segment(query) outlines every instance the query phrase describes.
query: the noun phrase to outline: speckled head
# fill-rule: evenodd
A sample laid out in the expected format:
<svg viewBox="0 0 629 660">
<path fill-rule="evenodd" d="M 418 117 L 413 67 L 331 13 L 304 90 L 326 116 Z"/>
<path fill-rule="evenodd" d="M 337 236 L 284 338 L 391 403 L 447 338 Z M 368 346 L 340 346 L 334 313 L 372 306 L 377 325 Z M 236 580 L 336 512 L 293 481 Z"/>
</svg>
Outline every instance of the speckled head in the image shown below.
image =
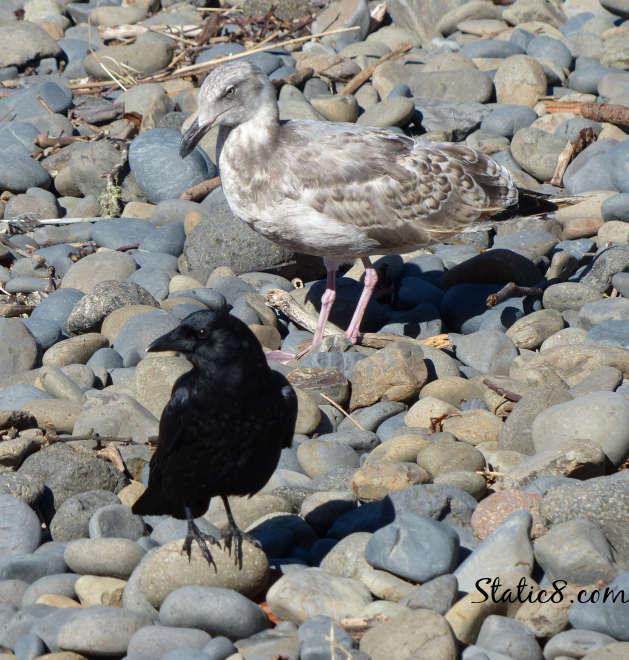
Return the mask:
<svg viewBox="0 0 629 660">
<path fill-rule="evenodd" d="M 198 117 L 184 134 L 179 152 L 182 158 L 189 154 L 205 134 L 215 125 L 235 127 L 249 120 L 264 106 L 276 107 L 276 96 L 274 87 L 266 75 L 258 67 L 248 62 L 238 61 L 224 64 L 211 72 L 204 81 L 199 92 L 199 106 Z"/>
</svg>

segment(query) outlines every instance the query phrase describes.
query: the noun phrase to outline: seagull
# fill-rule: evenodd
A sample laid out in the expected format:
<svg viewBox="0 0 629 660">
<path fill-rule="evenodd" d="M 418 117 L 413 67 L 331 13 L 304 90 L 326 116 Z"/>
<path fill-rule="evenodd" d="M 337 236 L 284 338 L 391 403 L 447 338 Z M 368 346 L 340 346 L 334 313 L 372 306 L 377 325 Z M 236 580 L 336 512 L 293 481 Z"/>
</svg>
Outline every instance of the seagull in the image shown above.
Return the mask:
<svg viewBox="0 0 629 660">
<path fill-rule="evenodd" d="M 198 115 L 183 136 L 179 153 L 183 159 L 212 127 L 218 124 L 217 159 L 224 194 L 233 213 L 265 237 L 296 252 L 323 257 L 327 272 L 326 289 L 322 296 L 318 322 L 312 343 L 298 358 L 320 343 L 336 296 L 336 271 L 341 264 L 361 259 L 365 269 L 364 286 L 345 336 L 354 344 L 359 340 L 361 321 L 379 278 L 369 255 L 405 253 L 465 230 L 475 230 L 492 216 L 518 204 L 519 192 L 509 170 L 482 153 L 461 144 L 441 142 L 421 142 L 388 130 L 341 122 L 304 120 L 280 121 L 275 87 L 261 70 L 245 60 L 221 65 L 208 74 L 199 91 Z"/>
</svg>

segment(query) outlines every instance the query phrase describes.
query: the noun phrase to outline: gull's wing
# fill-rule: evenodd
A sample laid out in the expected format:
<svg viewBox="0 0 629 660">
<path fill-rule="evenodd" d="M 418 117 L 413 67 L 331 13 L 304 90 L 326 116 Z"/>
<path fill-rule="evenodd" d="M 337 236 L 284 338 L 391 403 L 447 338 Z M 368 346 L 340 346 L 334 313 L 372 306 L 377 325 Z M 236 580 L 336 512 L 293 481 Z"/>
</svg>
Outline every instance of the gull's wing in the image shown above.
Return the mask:
<svg viewBox="0 0 629 660">
<path fill-rule="evenodd" d="M 277 195 L 310 207 L 318 213 L 361 230 L 384 249 L 397 249 L 406 245 L 417 245 L 458 232 L 516 203 L 518 198 L 516 185 L 506 169 L 485 155 L 460 144 L 444 143 L 420 143 L 388 131 L 347 124 L 301 121 L 290 121 L 281 126 L 277 148 L 273 156 L 274 166 L 284 173 L 278 182 Z"/>
</svg>

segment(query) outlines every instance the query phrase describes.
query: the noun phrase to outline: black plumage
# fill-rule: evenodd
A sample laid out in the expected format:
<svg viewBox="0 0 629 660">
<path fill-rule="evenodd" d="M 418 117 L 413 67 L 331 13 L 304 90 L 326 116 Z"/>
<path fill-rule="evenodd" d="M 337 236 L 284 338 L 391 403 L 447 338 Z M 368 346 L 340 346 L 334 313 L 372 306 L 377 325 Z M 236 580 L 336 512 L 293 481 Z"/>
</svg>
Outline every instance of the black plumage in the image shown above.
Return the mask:
<svg viewBox="0 0 629 660">
<path fill-rule="evenodd" d="M 190 558 L 191 542 L 196 539 L 206 560 L 216 568 L 205 541 L 215 542 L 214 538 L 202 533 L 192 520 L 205 513 L 213 496 L 221 496 L 231 526 L 225 542 L 230 551 L 233 540 L 235 561 L 242 567 L 242 534 L 232 517 L 227 495 L 253 495 L 267 483 L 278 463 L 281 449 L 291 445 L 297 414 L 297 400 L 294 390 L 282 375 L 270 369 L 258 340 L 245 324 L 224 310 L 203 310 L 187 316 L 177 328 L 154 341 L 146 350 L 151 351 L 175 350 L 187 357 L 194 367 L 177 380 L 160 420 L 158 445 L 150 463 L 148 488 L 133 506 L 133 512 L 142 515 L 168 514 L 189 521 L 184 548 Z"/>
</svg>

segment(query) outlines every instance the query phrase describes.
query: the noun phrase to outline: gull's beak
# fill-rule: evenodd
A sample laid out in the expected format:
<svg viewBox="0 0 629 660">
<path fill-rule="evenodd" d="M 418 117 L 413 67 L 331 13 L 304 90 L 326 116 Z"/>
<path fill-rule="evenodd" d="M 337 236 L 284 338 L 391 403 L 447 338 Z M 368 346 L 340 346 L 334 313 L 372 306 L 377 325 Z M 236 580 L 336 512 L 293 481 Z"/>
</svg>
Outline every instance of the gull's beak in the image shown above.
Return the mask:
<svg viewBox="0 0 629 660">
<path fill-rule="evenodd" d="M 184 158 L 191 153 L 197 144 L 212 127 L 214 122 L 210 122 L 200 125 L 197 117 L 193 122 L 183 136 L 180 147 L 179 152 L 181 158 Z"/>
<path fill-rule="evenodd" d="M 194 339 L 182 326 L 178 326 L 168 333 L 157 338 L 145 349 L 148 352 L 171 351 L 175 351 L 183 353 L 194 351 L 195 345 Z"/>
</svg>

